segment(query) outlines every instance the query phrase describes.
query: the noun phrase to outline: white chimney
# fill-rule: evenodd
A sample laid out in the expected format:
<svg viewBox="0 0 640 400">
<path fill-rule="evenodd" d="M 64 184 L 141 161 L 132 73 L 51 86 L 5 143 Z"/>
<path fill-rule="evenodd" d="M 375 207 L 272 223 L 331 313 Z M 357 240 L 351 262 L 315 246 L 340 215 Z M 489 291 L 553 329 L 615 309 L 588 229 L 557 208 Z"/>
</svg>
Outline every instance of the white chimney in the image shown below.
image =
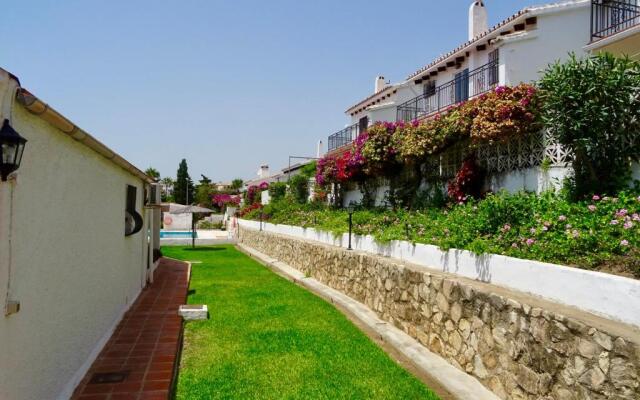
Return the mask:
<svg viewBox="0 0 640 400">
<path fill-rule="evenodd" d="M 317 149 L 316 158 L 321 158 L 323 154 L 323 143 L 321 139 L 319 142 L 318 140 Z"/>
<path fill-rule="evenodd" d="M 269 177 L 269 166 L 265 164 L 266 165 L 261 165 L 259 170 L 258 173 L 258 177 L 261 178 L 265 178 Z"/>
<path fill-rule="evenodd" d="M 385 82 L 385 78 L 382 76 L 377 76 L 375 82 L 375 92 L 373 93 L 377 93 L 383 90 L 387 87 L 387 83 Z"/>
<path fill-rule="evenodd" d="M 479 0 L 472 3 L 469 9 L 469 40 L 473 39 L 484 32 L 488 31 L 488 21 L 487 12 L 483 0 Z"/>
</svg>

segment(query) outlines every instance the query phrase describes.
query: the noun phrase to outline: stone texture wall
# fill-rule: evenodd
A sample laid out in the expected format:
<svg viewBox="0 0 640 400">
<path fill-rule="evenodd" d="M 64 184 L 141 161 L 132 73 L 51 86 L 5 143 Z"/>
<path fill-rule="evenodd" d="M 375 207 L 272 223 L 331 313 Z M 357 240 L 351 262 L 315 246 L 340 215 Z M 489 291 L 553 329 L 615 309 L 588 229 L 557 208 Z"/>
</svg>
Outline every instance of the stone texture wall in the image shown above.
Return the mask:
<svg viewBox="0 0 640 400">
<path fill-rule="evenodd" d="M 510 296 L 500 289 L 402 263 L 396 260 L 363 253 L 351 252 L 340 248 L 279 235 L 242 229 L 239 238 L 240 242 L 283 262 L 367 305 L 381 317 L 409 334 L 430 350 L 439 354 L 456 367 L 474 376 L 502 399 L 553 400 L 611 399 L 640 400 L 640 332 L 624 325 L 597 323 L 598 318 L 577 311 L 569 317 L 553 311 L 554 307 L 542 307 L 546 302 L 519 294 Z"/>
</svg>

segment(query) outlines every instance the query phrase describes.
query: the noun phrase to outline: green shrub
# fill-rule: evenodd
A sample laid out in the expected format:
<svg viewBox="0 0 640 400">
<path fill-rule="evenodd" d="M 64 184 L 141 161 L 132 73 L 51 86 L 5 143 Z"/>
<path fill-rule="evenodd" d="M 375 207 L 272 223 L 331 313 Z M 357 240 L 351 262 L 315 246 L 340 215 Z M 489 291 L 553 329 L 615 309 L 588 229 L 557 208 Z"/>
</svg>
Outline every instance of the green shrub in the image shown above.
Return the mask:
<svg viewBox="0 0 640 400">
<path fill-rule="evenodd" d="M 640 190 L 623 191 L 616 197 L 601 197 L 572 203 L 556 193 L 550 192 L 537 195 L 530 193 L 509 194 L 505 193 L 492 194 L 479 201 L 474 200 L 447 208 L 429 208 L 417 211 L 391 210 L 381 208 L 357 210 L 353 215 L 354 233 L 363 235 L 372 234 L 377 241 L 406 240 L 438 246 L 443 249 L 455 248 L 468 250 L 478 253 L 492 253 L 575 266 L 591 269 L 613 264 L 640 277 L 640 269 L 633 256 L 640 251 Z M 348 231 L 348 213 L 343 210 L 337 210 L 318 204 L 298 204 L 287 199 L 267 205 L 263 210 L 265 218 L 275 223 L 317 228 L 340 234 Z M 259 219 L 257 212 L 247 218 Z"/>
<path fill-rule="evenodd" d="M 280 199 L 284 198 L 287 188 L 287 184 L 283 182 L 272 182 L 269 186 L 268 192 L 269 192 L 270 197 L 271 201 L 276 201 Z"/>
<path fill-rule="evenodd" d="M 223 223 L 221 222 L 212 222 L 205 220 L 201 220 L 203 221 L 198 222 L 198 227 L 199 229 L 210 230 L 218 230 L 223 228 Z"/>
<path fill-rule="evenodd" d="M 294 176 L 290 179 L 289 183 L 291 194 L 294 200 L 298 203 L 303 204 L 307 202 L 309 194 L 309 178 L 301 174 L 299 174 Z"/>
<path fill-rule="evenodd" d="M 546 71 L 540 82 L 544 123 L 552 136 L 560 143 L 573 152 L 574 156 L 573 165 L 575 173 L 575 194 L 579 196 L 594 193 L 614 193 L 627 185 L 630 177 L 630 159 L 638 157 L 640 141 L 640 64 L 627 58 L 617 58 L 609 54 L 604 54 L 578 60 L 573 54 L 568 62 L 551 65 Z"/>
</svg>

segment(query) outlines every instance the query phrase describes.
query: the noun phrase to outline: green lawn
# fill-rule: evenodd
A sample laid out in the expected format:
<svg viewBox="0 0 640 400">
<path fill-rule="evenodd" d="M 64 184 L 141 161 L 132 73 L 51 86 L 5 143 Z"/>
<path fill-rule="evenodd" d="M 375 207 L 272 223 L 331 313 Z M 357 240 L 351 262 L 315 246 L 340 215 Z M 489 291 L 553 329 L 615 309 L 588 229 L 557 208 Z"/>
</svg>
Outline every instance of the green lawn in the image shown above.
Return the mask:
<svg viewBox="0 0 640 400">
<path fill-rule="evenodd" d="M 277 275 L 231 246 L 217 246 L 192 249 L 180 247 L 163 247 L 164 256 L 185 260 L 203 262 L 192 266 L 189 304 L 208 304 L 210 320 L 186 323 L 182 357 L 177 386 L 177 399 L 421 399 L 438 399 L 435 395 L 418 380 L 398 365 L 336 309 L 325 301 Z"/>
</svg>

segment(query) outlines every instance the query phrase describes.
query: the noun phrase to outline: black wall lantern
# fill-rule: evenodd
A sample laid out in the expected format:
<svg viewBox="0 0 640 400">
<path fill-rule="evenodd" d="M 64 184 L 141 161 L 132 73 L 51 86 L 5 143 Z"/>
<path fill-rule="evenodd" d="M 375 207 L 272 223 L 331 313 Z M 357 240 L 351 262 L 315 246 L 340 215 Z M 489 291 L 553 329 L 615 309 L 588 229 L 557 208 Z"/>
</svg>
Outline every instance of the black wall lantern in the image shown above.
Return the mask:
<svg viewBox="0 0 640 400">
<path fill-rule="evenodd" d="M 21 136 L 10 126 L 9 121 L 5 119 L 0 130 L 0 177 L 2 181 L 6 181 L 9 175 L 19 168 L 24 150 L 25 144 L 27 140 Z"/>
</svg>

